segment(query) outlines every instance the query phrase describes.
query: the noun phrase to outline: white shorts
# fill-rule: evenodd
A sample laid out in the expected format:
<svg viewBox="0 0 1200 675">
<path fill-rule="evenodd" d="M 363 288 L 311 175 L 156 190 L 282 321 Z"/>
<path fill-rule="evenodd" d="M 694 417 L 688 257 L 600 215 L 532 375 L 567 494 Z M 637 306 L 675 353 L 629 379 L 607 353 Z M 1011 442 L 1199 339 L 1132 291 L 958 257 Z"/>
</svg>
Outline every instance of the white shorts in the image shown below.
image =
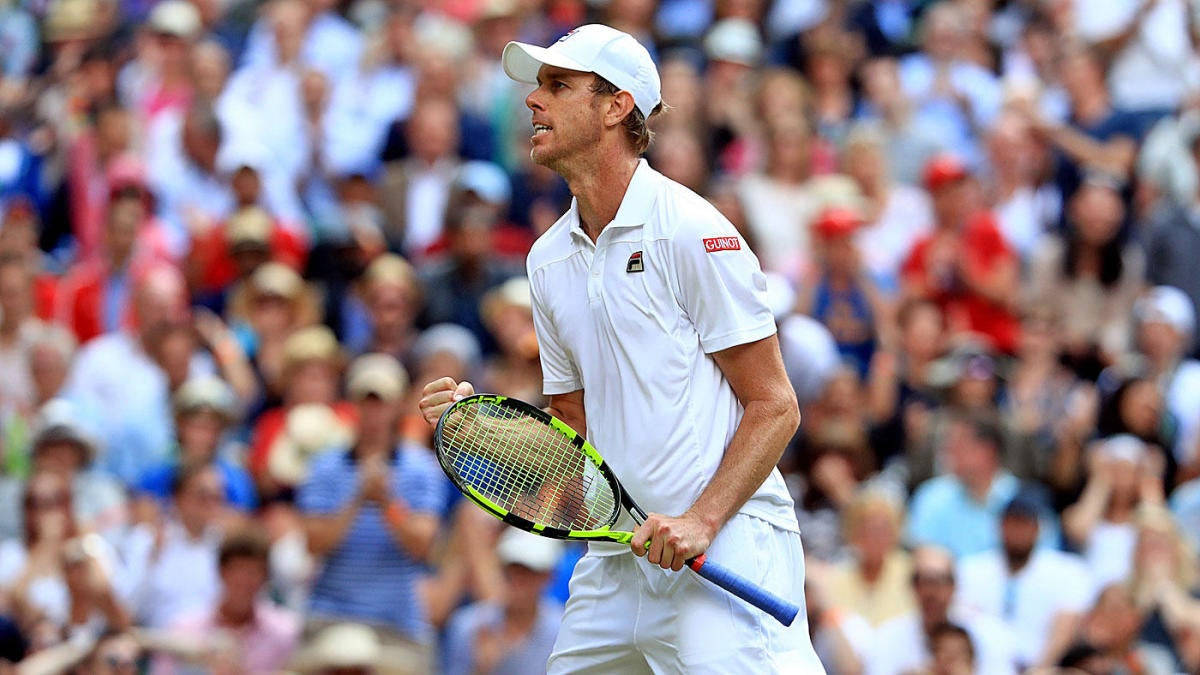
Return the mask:
<svg viewBox="0 0 1200 675">
<path fill-rule="evenodd" d="M 570 581 L 570 595 L 548 668 L 549 674 L 604 673 L 704 674 L 717 673 L 724 675 L 778 673 L 812 675 L 825 673 L 811 645 L 804 607 L 804 559 L 799 534 L 776 527 L 759 518 L 737 514 L 722 529 L 707 552 L 708 557 L 802 607 L 791 627 L 784 627 L 773 618 L 685 569 L 678 572 L 665 570 L 631 554 L 582 557 Z"/>
</svg>

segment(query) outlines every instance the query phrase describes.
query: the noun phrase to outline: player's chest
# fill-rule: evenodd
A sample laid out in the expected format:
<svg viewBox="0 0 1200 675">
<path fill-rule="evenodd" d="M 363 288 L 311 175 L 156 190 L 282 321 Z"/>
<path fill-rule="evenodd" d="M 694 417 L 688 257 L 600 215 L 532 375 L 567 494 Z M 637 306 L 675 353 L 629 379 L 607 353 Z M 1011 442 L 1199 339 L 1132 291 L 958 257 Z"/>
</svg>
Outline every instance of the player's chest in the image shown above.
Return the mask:
<svg viewBox="0 0 1200 675">
<path fill-rule="evenodd" d="M 627 237 L 614 239 L 594 249 L 581 250 L 571 261 L 564 274 L 548 277 L 551 293 L 557 298 L 553 311 L 558 329 L 574 347 L 587 349 L 597 340 L 633 345 L 650 338 L 674 333 L 682 317 L 670 267 L 656 247 L 640 238 Z"/>
</svg>

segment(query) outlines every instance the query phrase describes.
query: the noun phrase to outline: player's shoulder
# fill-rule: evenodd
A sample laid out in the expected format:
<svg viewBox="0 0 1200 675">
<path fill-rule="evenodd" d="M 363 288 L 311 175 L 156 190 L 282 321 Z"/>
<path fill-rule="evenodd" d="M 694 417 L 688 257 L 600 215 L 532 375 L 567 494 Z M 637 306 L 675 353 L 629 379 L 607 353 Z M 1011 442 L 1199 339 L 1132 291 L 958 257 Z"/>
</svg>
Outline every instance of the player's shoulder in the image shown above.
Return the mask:
<svg viewBox="0 0 1200 675">
<path fill-rule="evenodd" d="M 557 261 L 567 258 L 576 251 L 571 240 L 571 228 L 577 217 L 573 207 L 566 212 L 549 228 L 535 240 L 527 256 L 527 273 L 532 278 L 535 271 L 539 268 Z"/>
<path fill-rule="evenodd" d="M 672 239 L 682 236 L 694 235 L 713 236 L 736 236 L 737 232 L 733 225 L 706 199 L 685 186 L 659 174 L 656 187 L 656 217 L 650 224 L 654 231 L 650 234 L 658 237 Z"/>
</svg>

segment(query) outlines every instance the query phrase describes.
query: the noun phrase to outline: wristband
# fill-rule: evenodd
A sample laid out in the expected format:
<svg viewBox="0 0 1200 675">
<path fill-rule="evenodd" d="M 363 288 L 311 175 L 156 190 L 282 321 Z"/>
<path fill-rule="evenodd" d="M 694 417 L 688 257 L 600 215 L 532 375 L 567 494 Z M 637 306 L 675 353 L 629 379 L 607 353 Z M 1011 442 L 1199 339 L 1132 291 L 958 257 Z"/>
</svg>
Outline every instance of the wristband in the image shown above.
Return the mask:
<svg viewBox="0 0 1200 675">
<path fill-rule="evenodd" d="M 384 514 L 386 522 L 394 527 L 399 527 L 408 517 L 410 512 L 407 506 L 399 498 L 390 500 Z"/>
</svg>

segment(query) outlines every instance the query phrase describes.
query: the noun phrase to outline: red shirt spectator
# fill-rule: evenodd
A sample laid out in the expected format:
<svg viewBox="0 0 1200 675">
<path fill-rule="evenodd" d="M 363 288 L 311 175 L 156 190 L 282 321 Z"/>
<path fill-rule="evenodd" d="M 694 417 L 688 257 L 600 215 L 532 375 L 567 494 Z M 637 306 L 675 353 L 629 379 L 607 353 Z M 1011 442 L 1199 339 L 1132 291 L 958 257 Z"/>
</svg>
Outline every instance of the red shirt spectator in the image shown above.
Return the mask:
<svg viewBox="0 0 1200 675">
<path fill-rule="evenodd" d="M 1018 292 L 1018 258 L 1003 236 L 992 213 L 975 210 L 974 187 L 964 166 L 954 158 L 943 155 L 932 159 L 925 169 L 925 183 L 934 200 L 935 229 L 917 241 L 902 267 L 902 278 L 907 296 L 930 298 L 942 308 L 951 331 L 977 333 L 989 339 L 996 349 L 1011 354 L 1015 351 L 1020 324 L 1010 307 Z"/>
<path fill-rule="evenodd" d="M 297 234 L 282 227 L 262 209 L 256 206 L 247 206 L 236 212 L 223 224 L 194 239 L 188 258 L 189 276 L 195 290 L 204 293 L 214 293 L 226 288 L 236 279 L 246 276 L 261 263 L 272 259 L 299 271 L 303 269 L 307 255 L 305 243 Z"/>
</svg>

